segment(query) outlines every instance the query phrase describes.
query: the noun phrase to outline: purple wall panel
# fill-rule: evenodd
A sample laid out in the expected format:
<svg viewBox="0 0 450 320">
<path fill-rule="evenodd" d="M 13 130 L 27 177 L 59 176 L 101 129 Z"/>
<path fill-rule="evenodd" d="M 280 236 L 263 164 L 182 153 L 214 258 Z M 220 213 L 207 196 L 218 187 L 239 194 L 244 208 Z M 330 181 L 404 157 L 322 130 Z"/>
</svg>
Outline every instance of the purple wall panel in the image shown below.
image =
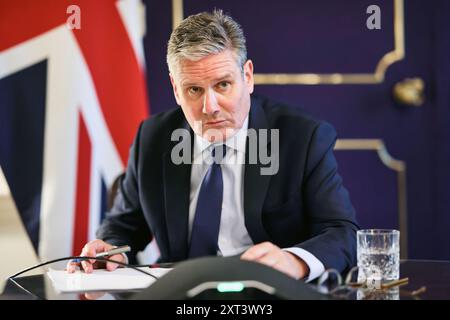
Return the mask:
<svg viewBox="0 0 450 320">
<path fill-rule="evenodd" d="M 450 259 L 450 237 L 447 231 L 450 227 L 449 179 L 450 141 L 450 99 L 449 94 L 450 72 L 448 58 L 450 54 L 450 10 L 448 0 L 437 0 L 428 2 L 420 0 L 406 0 L 405 5 L 405 59 L 390 66 L 382 83 L 369 85 L 257 85 L 255 91 L 306 110 L 319 118 L 329 121 L 337 129 L 339 138 L 370 138 L 383 139 L 390 154 L 395 158 L 406 162 L 409 224 L 409 258 Z M 393 0 L 311 1 L 231 1 L 184 0 L 184 15 L 220 7 L 229 13 L 243 26 L 248 42 L 248 56 L 254 60 L 256 73 L 286 73 L 373 72 L 379 59 L 393 48 Z M 336 152 L 344 182 L 352 192 L 353 201 L 365 223 L 381 224 L 392 225 L 392 210 L 397 208 L 395 173 L 380 164 L 375 152 L 362 153 Z M 166 45 L 172 28 L 171 1 L 146 0 L 147 10 L 147 34 L 145 46 L 148 69 L 148 84 L 152 115 L 176 106 L 172 92 L 165 62 Z M 400 105 L 392 99 L 393 85 L 407 77 L 421 77 L 426 83 L 426 103 L 418 108 Z M 368 30 L 365 25 L 367 5 L 379 4 L 382 15 L 382 30 Z M 364 179 L 371 182 L 366 189 L 357 186 Z M 381 187 L 390 192 L 379 192 Z"/>
</svg>

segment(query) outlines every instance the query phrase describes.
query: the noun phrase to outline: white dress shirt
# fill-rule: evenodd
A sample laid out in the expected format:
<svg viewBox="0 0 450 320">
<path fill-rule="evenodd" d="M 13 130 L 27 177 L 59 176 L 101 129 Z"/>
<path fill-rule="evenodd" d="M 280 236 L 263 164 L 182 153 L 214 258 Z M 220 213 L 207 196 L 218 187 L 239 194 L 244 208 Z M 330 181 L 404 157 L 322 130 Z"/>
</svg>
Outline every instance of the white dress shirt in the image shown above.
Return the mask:
<svg viewBox="0 0 450 320">
<path fill-rule="evenodd" d="M 248 115 L 241 129 L 234 135 L 225 141 L 227 148 L 225 161 L 221 164 L 223 179 L 223 196 L 222 209 L 218 242 L 219 251 L 217 255 L 228 256 L 238 254 L 243 252 L 254 244 L 251 239 L 245 225 L 244 210 L 244 192 L 243 194 L 246 144 L 246 140 L 248 125 Z M 211 163 L 211 143 L 200 136 L 195 135 L 193 154 L 193 162 L 191 170 L 190 200 L 189 213 L 189 239 L 190 239 L 199 193 L 202 182 Z M 312 253 L 300 248 L 294 247 L 283 249 L 294 254 L 303 260 L 308 266 L 310 270 L 309 276 L 304 281 L 310 281 L 316 278 L 325 270 L 323 265 Z"/>
</svg>

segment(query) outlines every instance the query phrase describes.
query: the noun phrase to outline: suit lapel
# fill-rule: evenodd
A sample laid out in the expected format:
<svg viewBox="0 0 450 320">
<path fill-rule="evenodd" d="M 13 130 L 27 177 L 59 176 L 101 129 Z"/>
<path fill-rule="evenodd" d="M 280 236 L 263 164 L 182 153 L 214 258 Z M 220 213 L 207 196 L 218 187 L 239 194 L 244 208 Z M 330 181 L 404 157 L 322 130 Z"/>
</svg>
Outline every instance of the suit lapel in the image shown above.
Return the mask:
<svg viewBox="0 0 450 320">
<path fill-rule="evenodd" d="M 183 163 L 178 165 L 174 164 L 171 158 L 171 154 L 172 148 L 179 142 L 174 142 L 169 149 L 164 155 L 164 189 L 166 213 L 166 219 L 169 244 L 168 242 L 170 255 L 173 261 L 183 260 L 187 258 L 188 242 L 188 229 L 189 209 L 190 187 L 191 164 L 185 164 Z M 190 129 L 190 141 L 182 140 L 187 143 L 191 143 L 191 153 L 190 157 L 192 160 L 192 153 L 193 133 Z M 188 128 L 187 122 L 184 128 Z"/>
<path fill-rule="evenodd" d="M 261 175 L 261 169 L 262 165 L 258 159 L 255 164 L 249 163 L 249 139 L 247 136 L 246 151 L 246 157 L 244 179 L 244 205 L 245 221 L 246 227 L 254 243 L 259 243 L 270 239 L 262 223 L 262 209 L 268 188 L 271 176 L 269 175 Z M 258 135 L 259 129 L 268 129 L 267 118 L 259 100 L 252 98 L 251 107 L 249 118 L 249 129 L 255 129 L 257 134 L 258 148 L 259 151 L 259 137 Z M 267 142 L 269 148 L 270 146 L 270 134 L 268 131 L 268 137 Z"/>
</svg>

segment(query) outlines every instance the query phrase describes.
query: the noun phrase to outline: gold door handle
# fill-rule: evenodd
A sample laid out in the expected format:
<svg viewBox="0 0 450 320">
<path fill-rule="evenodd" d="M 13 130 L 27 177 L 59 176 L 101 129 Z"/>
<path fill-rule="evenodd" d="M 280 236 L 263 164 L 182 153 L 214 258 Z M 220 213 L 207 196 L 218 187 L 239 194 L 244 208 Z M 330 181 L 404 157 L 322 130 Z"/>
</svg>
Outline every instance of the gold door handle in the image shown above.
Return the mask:
<svg viewBox="0 0 450 320">
<path fill-rule="evenodd" d="M 425 98 L 424 89 L 425 91 L 425 84 L 422 78 L 414 77 L 416 78 L 407 78 L 395 84 L 393 90 L 393 96 L 396 102 L 404 105 L 418 107 L 424 104 Z"/>
</svg>

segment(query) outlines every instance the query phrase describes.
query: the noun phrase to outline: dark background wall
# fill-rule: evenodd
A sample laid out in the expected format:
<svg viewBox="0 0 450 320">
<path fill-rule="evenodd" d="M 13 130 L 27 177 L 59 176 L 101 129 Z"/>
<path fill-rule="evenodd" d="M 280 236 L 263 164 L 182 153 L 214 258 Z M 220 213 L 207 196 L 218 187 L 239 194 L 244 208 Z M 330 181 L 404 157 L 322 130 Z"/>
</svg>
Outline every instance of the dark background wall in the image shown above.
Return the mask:
<svg viewBox="0 0 450 320">
<path fill-rule="evenodd" d="M 426 1 L 409 0 L 404 2 L 405 58 L 388 66 L 382 82 L 369 84 L 312 85 L 292 84 L 285 85 L 263 84 L 256 85 L 256 92 L 307 110 L 317 117 L 330 122 L 336 127 L 340 139 L 381 139 L 392 156 L 406 163 L 406 183 L 409 242 L 409 258 L 450 259 L 450 235 L 450 194 L 448 184 L 450 177 L 450 101 L 449 93 L 450 71 L 450 3 L 445 0 Z M 270 0 L 222 1 L 184 0 L 184 16 L 213 8 L 222 8 L 241 24 L 247 37 L 248 56 L 254 61 L 256 73 L 357 73 L 372 74 L 383 56 L 394 49 L 394 1 L 384 0 L 318 1 Z M 383 165 L 375 151 L 351 151 L 336 151 L 344 182 L 349 189 L 363 227 L 398 227 L 398 204 L 397 173 Z M 166 46 L 172 27 L 172 1 L 145 0 L 147 16 L 147 33 L 144 44 L 146 49 L 148 89 L 152 114 L 176 107 L 169 80 L 165 60 Z M 419 107 L 413 107 L 394 101 L 392 90 L 396 83 L 411 77 L 421 78 L 425 84 L 425 102 Z M 366 27 L 367 7 L 374 3 L 381 8 L 381 30 L 370 30 Z"/>
</svg>

